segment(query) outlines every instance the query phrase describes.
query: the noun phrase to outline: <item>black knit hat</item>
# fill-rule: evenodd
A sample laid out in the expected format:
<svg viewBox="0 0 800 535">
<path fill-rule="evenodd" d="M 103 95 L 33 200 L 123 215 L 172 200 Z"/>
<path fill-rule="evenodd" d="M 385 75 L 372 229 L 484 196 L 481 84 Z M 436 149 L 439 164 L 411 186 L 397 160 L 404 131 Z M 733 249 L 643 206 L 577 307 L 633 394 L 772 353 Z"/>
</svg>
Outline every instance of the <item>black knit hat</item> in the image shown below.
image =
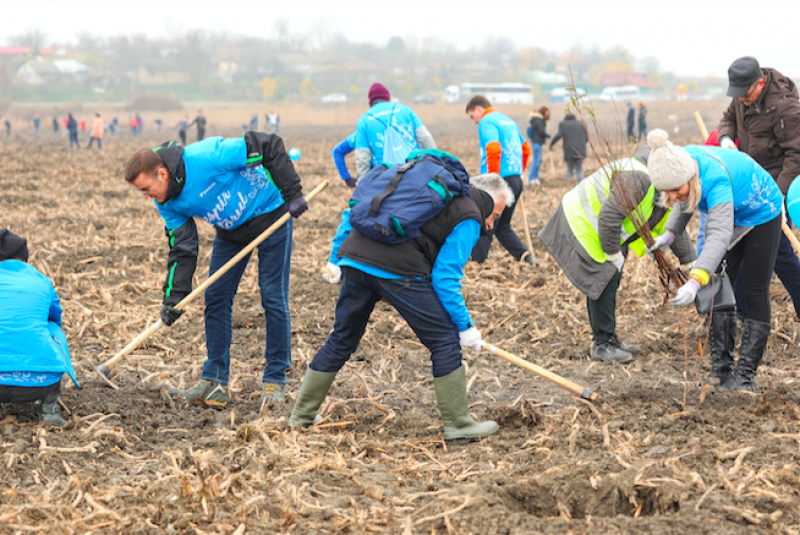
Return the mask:
<svg viewBox="0 0 800 535">
<path fill-rule="evenodd" d="M 13 233 L 7 229 L 0 229 L 0 261 L 10 259 L 18 259 L 27 262 L 28 256 L 27 240 L 24 238 Z"/>
</svg>

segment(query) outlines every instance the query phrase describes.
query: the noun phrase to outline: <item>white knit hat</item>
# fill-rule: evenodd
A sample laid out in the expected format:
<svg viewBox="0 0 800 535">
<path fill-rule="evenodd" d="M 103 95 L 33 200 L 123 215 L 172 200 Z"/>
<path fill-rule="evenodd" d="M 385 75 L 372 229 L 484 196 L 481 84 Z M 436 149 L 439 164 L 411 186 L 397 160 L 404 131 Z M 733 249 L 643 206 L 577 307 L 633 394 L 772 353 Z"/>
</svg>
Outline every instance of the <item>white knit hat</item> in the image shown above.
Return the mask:
<svg viewBox="0 0 800 535">
<path fill-rule="evenodd" d="M 650 179 L 656 190 L 663 191 L 677 189 L 689 181 L 698 171 L 698 167 L 694 159 L 681 147 L 676 146 L 668 140 L 668 133 L 661 129 L 654 129 L 647 134 L 647 141 L 652 150 L 647 163 Z"/>
</svg>

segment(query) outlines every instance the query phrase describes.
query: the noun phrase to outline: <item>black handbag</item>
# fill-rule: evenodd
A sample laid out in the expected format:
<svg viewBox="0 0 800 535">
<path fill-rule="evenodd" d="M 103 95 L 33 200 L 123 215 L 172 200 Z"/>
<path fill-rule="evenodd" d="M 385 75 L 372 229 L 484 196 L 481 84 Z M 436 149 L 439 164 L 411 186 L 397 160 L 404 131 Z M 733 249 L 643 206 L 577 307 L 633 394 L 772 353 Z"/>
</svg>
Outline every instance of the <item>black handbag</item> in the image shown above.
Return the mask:
<svg viewBox="0 0 800 535">
<path fill-rule="evenodd" d="M 734 289 L 723 265 L 723 270 L 718 274 L 712 274 L 708 283 L 700 288 L 696 294 L 695 305 L 698 314 L 708 314 L 713 308 L 714 312 L 727 312 L 735 310 L 736 304 Z"/>
</svg>

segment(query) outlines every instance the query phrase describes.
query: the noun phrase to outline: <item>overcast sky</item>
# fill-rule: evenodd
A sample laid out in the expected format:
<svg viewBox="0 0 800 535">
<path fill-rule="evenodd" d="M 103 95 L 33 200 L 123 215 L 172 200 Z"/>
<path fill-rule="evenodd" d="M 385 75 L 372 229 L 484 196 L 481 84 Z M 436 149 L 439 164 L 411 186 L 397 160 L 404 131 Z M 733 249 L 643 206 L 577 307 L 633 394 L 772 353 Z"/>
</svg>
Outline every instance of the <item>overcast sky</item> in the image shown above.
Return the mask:
<svg viewBox="0 0 800 535">
<path fill-rule="evenodd" d="M 6 43 L 9 37 L 37 27 L 53 42 L 70 42 L 81 31 L 103 36 L 143 33 L 153 37 L 199 29 L 258 36 L 271 34 L 278 19 L 287 19 L 291 33 L 316 33 L 320 27 L 345 34 L 349 40 L 385 44 L 391 35 L 441 38 L 463 48 L 478 45 L 491 35 L 512 38 L 519 48 L 533 45 L 562 53 L 575 45 L 605 49 L 618 45 L 626 47 L 639 59 L 649 56 L 657 58 L 663 70 L 689 76 L 725 75 L 732 60 L 743 55 L 755 55 L 763 66 L 771 66 L 789 75 L 800 75 L 800 56 L 796 29 L 800 20 L 800 2 L 757 0 L 637 0 L 553 0 L 549 1 L 479 0 L 283 0 L 275 1 L 209 0 L 0 0 L 0 43 Z"/>
</svg>

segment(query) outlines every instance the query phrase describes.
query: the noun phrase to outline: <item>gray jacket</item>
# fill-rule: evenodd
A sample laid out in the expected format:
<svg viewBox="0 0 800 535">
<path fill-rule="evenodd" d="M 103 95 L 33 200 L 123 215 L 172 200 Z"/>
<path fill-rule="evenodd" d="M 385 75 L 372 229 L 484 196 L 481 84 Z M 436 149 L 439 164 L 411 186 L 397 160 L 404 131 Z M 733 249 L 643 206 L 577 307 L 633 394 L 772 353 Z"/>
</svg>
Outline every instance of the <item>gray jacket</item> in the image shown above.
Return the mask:
<svg viewBox="0 0 800 535">
<path fill-rule="evenodd" d="M 616 267 L 610 262 L 598 263 L 592 258 L 572 232 L 561 204 L 560 203 L 547 224 L 538 234 L 539 238 L 560 266 L 569 280 L 590 299 L 598 299 L 616 272 Z M 630 237 L 620 245 L 622 221 L 629 215 L 622 209 L 613 188 L 598 216 L 600 240 L 604 253 L 610 256 L 620 252 L 627 257 L 629 244 L 639 238 L 638 233 Z M 674 239 L 671 249 L 682 265 L 694 261 L 697 257 L 688 235 L 684 233 Z M 650 186 L 650 179 L 643 173 L 635 172 L 630 175 L 630 181 L 628 188 L 637 204 L 643 200 Z M 648 221 L 651 229 L 667 214 L 664 207 L 656 205 Z M 649 146 L 639 150 L 635 157 L 646 164 Z"/>
</svg>

